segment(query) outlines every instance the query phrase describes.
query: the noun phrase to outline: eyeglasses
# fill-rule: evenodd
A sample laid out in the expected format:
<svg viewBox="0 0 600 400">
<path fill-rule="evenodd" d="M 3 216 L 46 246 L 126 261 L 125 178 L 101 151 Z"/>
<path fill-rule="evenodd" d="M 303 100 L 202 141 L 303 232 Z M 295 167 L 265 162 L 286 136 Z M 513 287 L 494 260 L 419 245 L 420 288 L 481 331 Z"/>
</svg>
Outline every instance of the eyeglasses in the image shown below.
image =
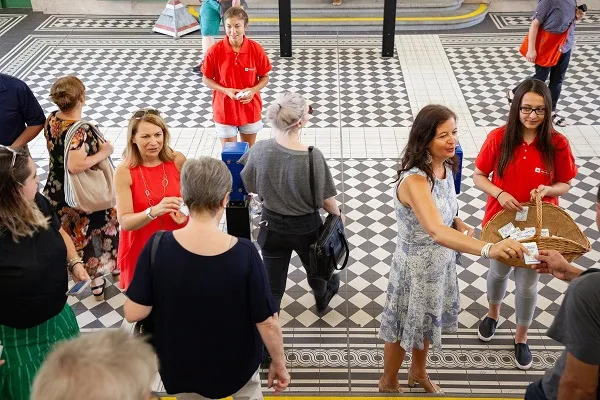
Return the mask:
<svg viewBox="0 0 600 400">
<path fill-rule="evenodd" d="M 312 115 L 313 113 L 313 109 L 311 105 L 308 105 L 308 111 L 303 113 L 301 116 L 298 120 L 298 122 L 304 118 L 304 116 L 308 114 L 308 115 Z"/>
<path fill-rule="evenodd" d="M 147 114 L 155 115 L 156 116 L 160 116 L 160 111 L 156 109 L 146 109 L 142 110 L 139 110 L 134 113 L 132 117 L 132 119 L 136 119 L 137 120 L 141 119 Z"/>
<path fill-rule="evenodd" d="M 16 160 L 17 155 L 21 155 L 22 154 L 18 151 L 9 147 L 2 145 L 0 145 L 0 149 L 5 149 L 12 153 L 12 159 L 10 167 L 11 170 L 14 167 Z"/>
<path fill-rule="evenodd" d="M 528 115 L 532 113 L 530 112 L 535 112 L 536 115 L 540 115 L 541 116 L 545 115 L 546 109 L 547 108 L 541 107 L 537 108 L 533 108 L 528 106 L 521 106 L 523 107 L 519 107 L 520 113 Z"/>
</svg>

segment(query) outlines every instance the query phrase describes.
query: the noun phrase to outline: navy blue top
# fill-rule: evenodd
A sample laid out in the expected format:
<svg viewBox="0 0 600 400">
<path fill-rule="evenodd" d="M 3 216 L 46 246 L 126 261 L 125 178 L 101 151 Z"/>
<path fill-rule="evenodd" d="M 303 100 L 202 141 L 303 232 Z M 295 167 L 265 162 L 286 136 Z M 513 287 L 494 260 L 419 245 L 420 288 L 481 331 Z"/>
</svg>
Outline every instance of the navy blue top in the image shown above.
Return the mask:
<svg viewBox="0 0 600 400">
<path fill-rule="evenodd" d="M 238 391 L 247 383 L 258 368 L 262 357 L 262 340 L 255 324 L 264 321 L 275 313 L 265 269 L 256 247 L 247 239 L 238 238 L 238 242 L 229 250 L 217 256 L 201 256 L 189 252 L 178 243 L 171 232 L 165 232 L 157 249 L 154 267 L 150 267 L 150 255 L 154 234 L 147 242 L 138 260 L 133 279 L 126 295 L 137 304 L 152 306 L 153 341 L 159 360 L 161 378 L 168 393 L 196 393 L 209 398 L 224 398 Z"/>
<path fill-rule="evenodd" d="M 45 122 L 45 115 L 40 105 L 32 92 L 25 82 L 11 76 L 0 73 L 0 144 L 10 146 L 20 136 L 27 126 L 43 125 Z"/>
</svg>

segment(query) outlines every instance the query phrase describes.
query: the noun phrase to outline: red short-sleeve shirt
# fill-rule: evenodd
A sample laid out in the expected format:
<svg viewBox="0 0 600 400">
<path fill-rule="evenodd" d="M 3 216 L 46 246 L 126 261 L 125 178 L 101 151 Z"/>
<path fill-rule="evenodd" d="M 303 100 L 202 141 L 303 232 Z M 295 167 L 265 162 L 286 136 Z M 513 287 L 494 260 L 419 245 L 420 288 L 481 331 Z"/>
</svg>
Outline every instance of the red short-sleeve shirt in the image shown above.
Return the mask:
<svg viewBox="0 0 600 400">
<path fill-rule="evenodd" d="M 541 185 L 552 185 L 558 182 L 568 182 L 576 176 L 577 168 L 567 137 L 554 130 L 552 141 L 555 149 L 554 164 L 553 172 L 548 171 L 542 156 L 536 145 L 537 137 L 530 145 L 524 142 L 517 148 L 511 161 L 508 165 L 502 178 L 497 173 L 497 168 L 501 152 L 502 141 L 505 133 L 505 127 L 500 127 L 489 133 L 475 161 L 475 166 L 486 175 L 493 173 L 491 182 L 495 185 L 511 195 L 519 202 L 526 202 L 530 200 L 530 191 Z M 492 196 L 488 196 L 485 213 L 482 225 L 484 226 L 492 217 L 503 209 L 502 205 Z M 543 201 L 558 205 L 558 198 L 552 197 L 545 197 Z"/>
<path fill-rule="evenodd" d="M 202 75 L 214 80 L 223 87 L 237 89 L 244 89 L 254 87 L 262 76 L 266 76 L 272 68 L 269 58 L 260 44 L 245 37 L 239 53 L 234 52 L 227 37 L 211 47 L 205 56 L 202 66 Z M 256 122 L 262 119 L 262 100 L 258 92 L 249 104 L 243 104 L 237 100 L 233 100 L 223 93 L 214 90 L 212 104 L 214 121 L 223 125 L 240 126 Z"/>
</svg>

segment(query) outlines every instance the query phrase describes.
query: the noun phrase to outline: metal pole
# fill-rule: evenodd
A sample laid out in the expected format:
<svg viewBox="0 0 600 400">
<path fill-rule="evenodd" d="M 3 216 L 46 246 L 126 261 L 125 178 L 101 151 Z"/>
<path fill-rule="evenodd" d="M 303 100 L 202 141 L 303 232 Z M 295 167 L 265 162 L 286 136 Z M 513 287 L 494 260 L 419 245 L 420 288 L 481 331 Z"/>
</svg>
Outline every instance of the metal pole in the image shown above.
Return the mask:
<svg viewBox="0 0 600 400">
<path fill-rule="evenodd" d="M 383 28 L 382 49 L 382 57 L 393 57 L 394 53 L 395 26 L 396 20 L 396 14 L 397 0 L 385 0 L 384 3 Z"/>
<path fill-rule="evenodd" d="M 280 57 L 292 57 L 292 42 L 291 19 L 291 0 L 278 0 L 279 8 L 279 20 L 280 42 Z"/>
</svg>

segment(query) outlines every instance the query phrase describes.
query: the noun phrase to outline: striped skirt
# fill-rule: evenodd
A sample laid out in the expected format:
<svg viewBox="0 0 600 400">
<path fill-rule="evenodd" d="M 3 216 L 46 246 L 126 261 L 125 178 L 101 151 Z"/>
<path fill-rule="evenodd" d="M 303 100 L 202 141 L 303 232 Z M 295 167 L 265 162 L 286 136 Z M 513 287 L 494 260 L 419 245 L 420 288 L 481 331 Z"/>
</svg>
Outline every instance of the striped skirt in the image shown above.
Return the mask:
<svg viewBox="0 0 600 400">
<path fill-rule="evenodd" d="M 26 329 L 17 329 L 0 325 L 0 341 L 4 347 L 1 358 L 7 361 L 4 365 L 0 367 L 0 400 L 29 400 L 31 387 L 34 378 L 44 359 L 55 343 L 78 335 L 79 329 L 74 313 L 69 305 L 65 304 L 64 308 L 58 315 L 35 327 Z"/>
</svg>

